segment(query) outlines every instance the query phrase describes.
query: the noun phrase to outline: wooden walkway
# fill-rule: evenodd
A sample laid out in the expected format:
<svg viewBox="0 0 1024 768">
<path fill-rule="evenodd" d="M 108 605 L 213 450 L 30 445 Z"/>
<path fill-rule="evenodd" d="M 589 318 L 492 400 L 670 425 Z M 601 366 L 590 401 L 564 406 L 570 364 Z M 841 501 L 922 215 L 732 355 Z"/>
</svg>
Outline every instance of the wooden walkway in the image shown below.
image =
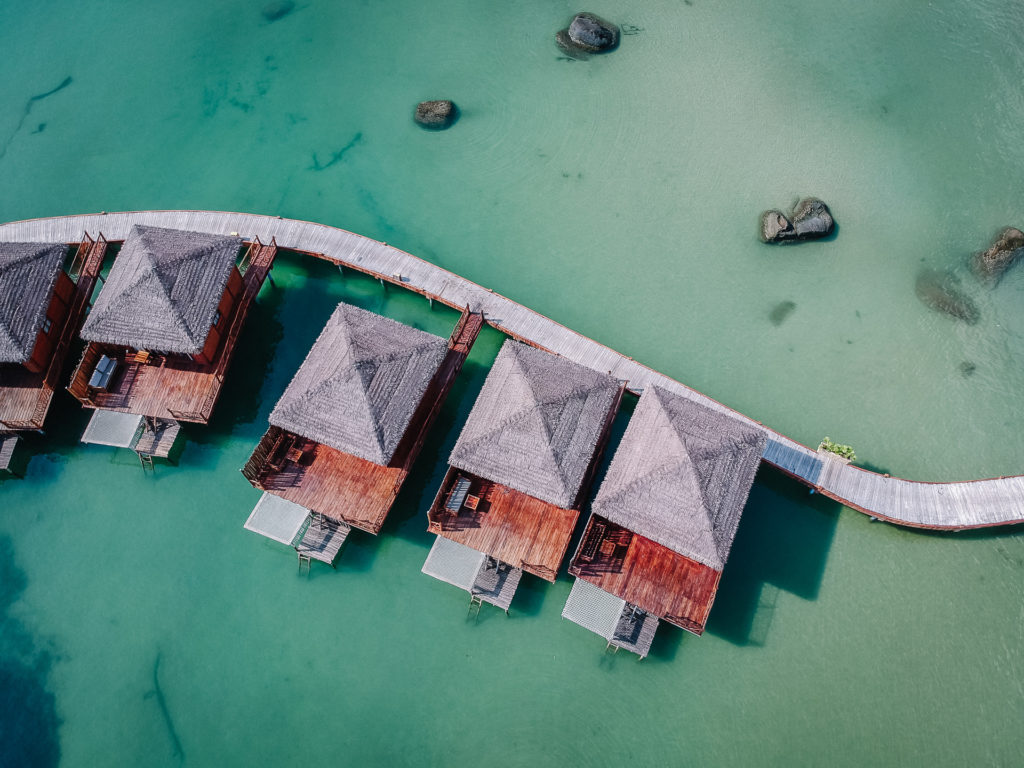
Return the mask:
<svg viewBox="0 0 1024 768">
<path fill-rule="evenodd" d="M 247 239 L 258 237 L 265 242 L 274 238 L 281 247 L 313 254 L 460 309 L 468 306 L 483 313 L 486 322 L 508 335 L 627 381 L 633 393 L 653 384 L 692 399 L 712 409 L 730 411 L 726 406 L 496 293 L 423 260 L 375 240 L 321 224 L 250 214 L 194 211 L 151 211 L 44 218 L 0 225 L 0 238 L 15 241 L 62 242 L 76 241 L 83 230 L 103 234 L 110 240 L 124 239 L 134 223 L 221 234 L 237 233 Z M 768 437 L 764 460 L 828 496 L 873 517 L 906 526 L 957 530 L 1024 522 L 1024 476 L 955 483 L 926 483 L 890 478 L 828 460 L 822 461 L 814 451 L 738 413 L 743 419 L 765 431 Z"/>
</svg>

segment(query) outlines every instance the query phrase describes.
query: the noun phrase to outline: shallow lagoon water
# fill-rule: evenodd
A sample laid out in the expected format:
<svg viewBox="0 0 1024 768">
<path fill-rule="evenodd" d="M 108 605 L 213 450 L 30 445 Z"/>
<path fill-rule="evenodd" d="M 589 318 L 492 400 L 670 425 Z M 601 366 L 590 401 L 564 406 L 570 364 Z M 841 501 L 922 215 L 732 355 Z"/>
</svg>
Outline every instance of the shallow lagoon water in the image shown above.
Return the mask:
<svg viewBox="0 0 1024 768">
<path fill-rule="evenodd" d="M 183 207 L 255 211 L 320 221 L 386 240 L 512 297 L 809 444 L 826 434 L 855 446 L 864 463 L 908 477 L 948 480 L 1020 472 L 1024 270 L 1017 268 L 992 292 L 973 283 L 963 264 L 1005 224 L 1021 225 L 1022 19 L 1017 3 L 861 3 L 856 5 L 695 3 L 599 4 L 589 9 L 639 29 L 611 56 L 563 62 L 551 36 L 578 9 L 530 2 L 491 10 L 472 3 L 306 4 L 270 23 L 257 3 L 180 3 L 164 9 L 98 2 L 85 19 L 65 4 L 0 9 L 0 35 L 16 73 L 0 81 L 1 220 L 103 210 Z M 336 571 L 315 566 L 309 578 L 296 576 L 294 556 L 240 528 L 258 495 L 237 472 L 264 429 L 267 415 L 337 300 L 345 299 L 445 335 L 456 316 L 399 291 L 290 257 L 274 269 L 279 288 L 263 291 L 212 426 L 192 429 L 180 463 L 144 477 L 132 454 L 75 444 L 86 418 L 64 397 L 24 479 L 0 483 L 0 533 L 5 567 L 0 674 L 20 682 L 1 697 L 7 758 L 31 745 L 69 765 L 307 763 L 436 765 L 696 762 L 704 764 L 1014 764 L 1021 752 L 1024 539 L 1016 531 L 950 536 L 877 526 L 764 469 L 758 476 L 705 638 L 663 627 L 649 659 L 604 655 L 602 641 L 558 617 L 571 583 L 524 582 L 509 619 L 492 610 L 467 623 L 465 594 L 418 573 L 429 546 L 423 513 L 444 470 L 444 458 L 502 339 L 483 336 L 381 538 L 353 536 Z M 755 241 L 757 214 L 808 193 L 828 200 L 840 225 L 831 241 L 774 249 Z M 974 327 L 929 312 L 913 295 L 920 269 L 954 269 L 982 313 Z M 463 117 L 446 133 L 423 133 L 410 120 L 416 100 L 453 97 Z M 784 300 L 797 305 L 776 325 L 770 313 Z"/>
</svg>

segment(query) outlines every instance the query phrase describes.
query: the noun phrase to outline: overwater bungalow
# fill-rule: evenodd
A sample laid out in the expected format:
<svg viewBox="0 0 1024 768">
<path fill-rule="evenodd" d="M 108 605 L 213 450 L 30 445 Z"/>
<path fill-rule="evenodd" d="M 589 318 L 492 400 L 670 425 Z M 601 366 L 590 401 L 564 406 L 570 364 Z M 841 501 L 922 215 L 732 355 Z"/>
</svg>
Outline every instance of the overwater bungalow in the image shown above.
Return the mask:
<svg viewBox="0 0 1024 768">
<path fill-rule="evenodd" d="M 451 454 L 448 470 L 429 513 L 429 531 L 438 534 L 422 571 L 470 592 L 473 605 L 488 602 L 507 611 L 523 571 L 553 582 L 567 550 L 584 499 L 624 391 L 626 384 L 556 355 L 510 340 L 503 345 Z"/>
<path fill-rule="evenodd" d="M 702 635 L 766 441 L 764 433 L 725 411 L 715 410 L 652 385 L 641 397 L 592 506 L 592 514 L 569 569 L 576 579 L 562 615 L 605 638 L 609 645 L 646 656 L 660 619 L 698 635 Z"/>
<path fill-rule="evenodd" d="M 19 431 L 42 430 L 72 340 L 77 332 L 86 309 L 106 251 L 106 243 L 101 237 L 98 243 L 86 235 L 80 243 L 0 243 L 0 471 L 10 471 Z"/>
<path fill-rule="evenodd" d="M 248 312 L 272 264 L 277 244 L 244 243 L 242 238 L 138 225 L 132 228 L 80 333 L 88 343 L 68 389 L 85 406 L 97 410 L 82 440 L 132 448 L 142 457 L 167 456 L 177 435 L 180 422 L 208 423 Z"/>
<path fill-rule="evenodd" d="M 270 426 L 241 472 L 263 495 L 244 527 L 296 548 L 301 568 L 314 558 L 332 565 L 352 526 L 377 535 L 418 454 L 429 429 L 483 325 L 482 315 L 465 311 L 448 340 L 344 303 L 337 307 L 269 417 Z"/>
</svg>

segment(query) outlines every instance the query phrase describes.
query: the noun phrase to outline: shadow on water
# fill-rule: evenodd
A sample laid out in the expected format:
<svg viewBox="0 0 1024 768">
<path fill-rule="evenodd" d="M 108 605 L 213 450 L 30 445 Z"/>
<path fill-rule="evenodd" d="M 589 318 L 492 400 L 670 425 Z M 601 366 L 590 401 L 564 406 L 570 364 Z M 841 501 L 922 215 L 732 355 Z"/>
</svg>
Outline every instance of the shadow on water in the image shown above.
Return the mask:
<svg viewBox="0 0 1024 768">
<path fill-rule="evenodd" d="M 778 595 L 784 591 L 807 600 L 816 600 L 842 506 L 822 496 L 809 494 L 806 487 L 763 464 L 757 475 L 738 530 L 707 626 L 708 632 L 738 645 L 763 646 L 767 641 Z"/>
<path fill-rule="evenodd" d="M 340 279 L 336 267 L 324 261 L 283 250 L 277 256 L 272 273 L 275 283 L 265 282 L 250 312 L 225 379 L 224 386 L 208 427 L 199 425 L 186 427 L 188 439 L 203 444 L 223 445 L 242 425 L 252 425 L 252 437 L 255 442 L 266 428 L 266 417 L 306 355 L 339 300 Z"/>
<path fill-rule="evenodd" d="M 337 571 L 351 572 L 366 572 L 371 570 L 379 554 L 381 543 L 379 536 L 375 536 L 357 529 L 353 529 L 346 540 L 341 553 L 335 564 Z M 319 570 L 323 575 L 331 572 L 325 568 Z"/>
<path fill-rule="evenodd" d="M 0 765 L 10 768 L 25 766 L 57 766 L 60 759 L 59 729 L 61 722 L 57 714 L 55 695 L 48 688 L 49 671 L 53 660 L 52 652 L 42 647 L 21 622 L 10 615 L 10 609 L 19 600 L 27 585 L 27 578 L 15 563 L 13 543 L 9 537 L 0 535 Z"/>
<path fill-rule="evenodd" d="M 380 536 L 399 536 L 429 550 L 435 536 L 427 531 L 427 512 L 448 468 L 447 460 L 505 336 L 486 326 L 482 331 L 454 383 L 425 441 L 420 454 L 406 480 L 393 508 L 386 519 Z"/>
<path fill-rule="evenodd" d="M 15 454 L 17 476 L 0 475 L 0 486 L 6 482 L 18 482 L 31 470 L 34 482 L 54 480 L 68 462 L 73 452 L 81 447 L 80 438 L 93 412 L 84 408 L 68 393 L 61 389 L 55 392 L 42 434 L 33 432 L 23 432 Z"/>
<path fill-rule="evenodd" d="M 255 422 L 263 402 L 263 393 L 275 352 L 284 335 L 284 328 L 278 317 L 283 300 L 283 292 L 267 283 L 261 290 L 257 301 L 251 308 L 243 331 L 240 337 L 219 398 L 208 425 L 183 425 L 183 431 L 189 440 L 202 444 L 222 445 L 229 439 L 237 426 Z"/>
</svg>

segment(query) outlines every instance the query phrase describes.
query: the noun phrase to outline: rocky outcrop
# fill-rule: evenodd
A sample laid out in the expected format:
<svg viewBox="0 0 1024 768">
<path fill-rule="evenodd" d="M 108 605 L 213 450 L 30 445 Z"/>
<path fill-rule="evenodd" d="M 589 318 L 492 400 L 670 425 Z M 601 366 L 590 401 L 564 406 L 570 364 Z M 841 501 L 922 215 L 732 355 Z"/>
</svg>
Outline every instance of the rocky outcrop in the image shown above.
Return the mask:
<svg viewBox="0 0 1024 768">
<path fill-rule="evenodd" d="M 1003 275 L 1024 253 L 1024 231 L 1011 227 L 1007 227 L 1000 232 L 989 249 L 975 254 L 972 261 L 972 269 L 982 282 L 994 287 Z"/>
<path fill-rule="evenodd" d="M 799 201 L 789 217 L 777 209 L 765 211 L 761 218 L 761 239 L 767 243 L 779 243 L 821 238 L 830 235 L 834 228 L 834 220 L 828 207 L 824 202 L 816 198 L 804 198 Z"/>
<path fill-rule="evenodd" d="M 449 100 L 433 100 L 419 103 L 416 108 L 414 118 L 417 123 L 423 127 L 432 130 L 442 130 L 450 127 L 458 117 L 458 110 L 455 104 Z"/>
<path fill-rule="evenodd" d="M 925 270 L 918 275 L 915 285 L 915 291 L 919 300 L 932 310 L 943 313 L 972 325 L 978 321 L 980 313 L 973 301 L 961 291 L 959 279 L 951 273 L 932 270 Z"/>
<path fill-rule="evenodd" d="M 604 53 L 615 49 L 618 45 L 620 37 L 619 27 L 591 13 L 579 13 L 573 19 L 568 28 L 560 31 L 555 35 L 558 46 L 571 55 L 579 53 Z"/>
</svg>

